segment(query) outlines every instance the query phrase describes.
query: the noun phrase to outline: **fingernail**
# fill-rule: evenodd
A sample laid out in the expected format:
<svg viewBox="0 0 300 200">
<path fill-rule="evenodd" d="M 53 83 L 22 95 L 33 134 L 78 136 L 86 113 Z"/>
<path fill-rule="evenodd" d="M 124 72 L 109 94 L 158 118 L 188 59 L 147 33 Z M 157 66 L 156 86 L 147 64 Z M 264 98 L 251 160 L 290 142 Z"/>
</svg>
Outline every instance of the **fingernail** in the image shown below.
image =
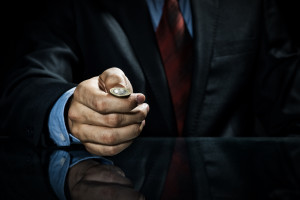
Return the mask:
<svg viewBox="0 0 300 200">
<path fill-rule="evenodd" d="M 138 104 L 142 104 L 145 100 L 145 99 L 144 95 L 137 95 L 137 102 Z"/>
</svg>

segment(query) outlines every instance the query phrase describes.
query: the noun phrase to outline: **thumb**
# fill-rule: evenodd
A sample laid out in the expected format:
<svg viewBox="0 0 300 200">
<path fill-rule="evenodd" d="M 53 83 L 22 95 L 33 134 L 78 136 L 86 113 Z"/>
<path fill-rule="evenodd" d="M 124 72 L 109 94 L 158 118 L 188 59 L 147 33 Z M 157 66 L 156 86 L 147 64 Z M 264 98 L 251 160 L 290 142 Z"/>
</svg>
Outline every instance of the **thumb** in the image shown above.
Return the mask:
<svg viewBox="0 0 300 200">
<path fill-rule="evenodd" d="M 116 87 L 120 87 L 128 89 L 132 94 L 133 90 L 132 86 L 130 82 L 121 69 L 114 67 L 106 70 L 99 76 L 98 83 L 99 86 L 103 91 L 108 92 L 111 88 Z"/>
</svg>

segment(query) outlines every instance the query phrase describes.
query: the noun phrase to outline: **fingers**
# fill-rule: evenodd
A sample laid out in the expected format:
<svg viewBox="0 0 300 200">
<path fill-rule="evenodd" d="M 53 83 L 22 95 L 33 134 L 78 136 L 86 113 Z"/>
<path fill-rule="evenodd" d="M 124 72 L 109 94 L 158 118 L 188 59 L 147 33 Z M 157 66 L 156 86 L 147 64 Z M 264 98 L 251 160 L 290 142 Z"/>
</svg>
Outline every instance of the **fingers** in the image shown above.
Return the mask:
<svg viewBox="0 0 300 200">
<path fill-rule="evenodd" d="M 70 167 L 69 174 L 69 178 L 71 175 L 72 182 L 68 182 L 74 186 L 76 182 L 83 181 L 94 181 L 106 183 L 116 183 L 129 186 L 133 186 L 129 179 L 127 179 L 124 172 L 118 167 L 114 165 L 109 165 L 101 164 L 101 162 L 95 160 L 89 159 L 78 163 L 71 168 Z"/>
<path fill-rule="evenodd" d="M 145 125 L 145 121 L 141 122 L 143 123 L 137 124 L 132 124 L 124 127 L 118 128 L 112 128 L 90 125 L 83 124 L 79 123 L 73 123 L 71 131 L 72 131 L 73 135 L 77 138 L 83 143 L 89 143 L 100 144 L 106 146 L 112 146 L 127 142 L 132 140 L 138 136 L 141 132 Z"/>
<path fill-rule="evenodd" d="M 97 181 L 105 183 L 116 183 L 129 186 L 132 186 L 132 184 L 130 180 L 126 178 L 125 174 L 119 167 L 112 165 L 104 165 L 100 163 L 97 165 L 92 166 L 86 170 L 84 179 L 80 179 L 82 180 L 91 181 Z"/>
<path fill-rule="evenodd" d="M 126 185 L 122 185 L 115 183 L 106 183 L 90 181 L 83 181 L 75 185 L 75 186 L 70 192 L 71 199 L 78 200 L 87 200 L 85 199 L 94 200 L 100 200 L 98 199 L 107 200 L 129 200 L 127 199 L 134 200 L 141 200 L 145 199 L 144 196 L 137 191 L 132 188 L 133 187 L 129 187 Z"/>
<path fill-rule="evenodd" d="M 124 172 L 119 168 L 115 166 L 111 165 L 104 165 L 94 160 L 89 159 L 78 163 L 70 169 L 67 175 L 68 186 L 69 192 L 71 199 L 99 199 L 100 196 L 102 200 L 103 199 L 144 199 L 143 195 L 134 190 L 131 181 L 125 177 Z"/>
<path fill-rule="evenodd" d="M 73 166 L 69 169 L 68 178 L 67 178 L 69 189 L 71 189 L 79 182 L 84 180 L 87 181 L 96 181 L 108 183 L 117 183 L 126 185 L 130 186 L 132 185 L 130 181 L 127 179 L 123 179 L 125 178 L 125 174 L 119 167 L 112 165 L 107 165 L 103 164 L 100 162 L 93 159 L 88 159 L 80 162 Z"/>
<path fill-rule="evenodd" d="M 146 117 L 148 113 L 149 109 L 149 108 L 148 104 L 144 103 L 139 105 L 128 113 L 118 113 L 102 114 L 95 111 L 78 102 L 74 102 L 72 111 L 71 109 L 69 113 L 69 118 L 74 122 L 99 126 L 108 127 L 123 127 L 132 124 L 136 124 L 141 123 Z"/>
<path fill-rule="evenodd" d="M 85 81 L 78 85 L 74 93 L 73 98 L 75 100 L 95 111 L 103 114 L 129 112 L 139 104 L 143 103 L 145 100 L 145 96 L 139 93 L 135 93 L 131 94 L 128 98 L 117 98 L 108 93 L 100 90 L 98 86 L 98 76 L 93 78 Z"/>
<path fill-rule="evenodd" d="M 128 147 L 132 144 L 132 141 L 113 146 L 109 146 L 101 145 L 90 143 L 85 143 L 85 146 L 86 150 L 93 154 L 103 156 L 113 156 L 118 154 Z"/>
<path fill-rule="evenodd" d="M 145 119 L 142 123 L 129 125 L 125 127 L 119 128 L 111 128 L 95 126 L 83 124 L 73 124 L 74 129 L 71 131 L 75 137 L 79 139 L 83 144 L 85 146 L 86 150 L 93 154 L 101 156 L 111 156 L 115 155 L 119 153 L 125 149 L 130 146 L 133 140 L 134 139 L 139 136 L 141 132 L 145 125 Z"/>
<path fill-rule="evenodd" d="M 119 153 L 128 147 L 136 137 L 138 137 L 142 130 L 145 125 L 145 120 L 140 124 L 135 124 L 120 128 L 109 128 L 89 125 L 81 124 L 74 125 L 73 135 L 79 139 L 84 145 L 87 151 L 93 154 L 103 156 L 111 156 L 115 155 Z"/>
</svg>

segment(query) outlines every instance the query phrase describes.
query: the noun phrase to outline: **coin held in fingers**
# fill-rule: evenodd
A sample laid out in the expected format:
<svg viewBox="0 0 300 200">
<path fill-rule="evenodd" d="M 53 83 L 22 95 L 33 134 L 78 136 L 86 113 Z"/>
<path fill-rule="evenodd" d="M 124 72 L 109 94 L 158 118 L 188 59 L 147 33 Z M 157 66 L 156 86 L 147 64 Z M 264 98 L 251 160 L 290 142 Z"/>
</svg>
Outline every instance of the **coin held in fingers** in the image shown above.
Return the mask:
<svg viewBox="0 0 300 200">
<path fill-rule="evenodd" d="M 114 95 L 112 96 L 121 97 L 126 97 L 130 96 L 131 93 L 128 89 L 119 87 L 115 87 L 110 89 L 110 94 Z"/>
</svg>

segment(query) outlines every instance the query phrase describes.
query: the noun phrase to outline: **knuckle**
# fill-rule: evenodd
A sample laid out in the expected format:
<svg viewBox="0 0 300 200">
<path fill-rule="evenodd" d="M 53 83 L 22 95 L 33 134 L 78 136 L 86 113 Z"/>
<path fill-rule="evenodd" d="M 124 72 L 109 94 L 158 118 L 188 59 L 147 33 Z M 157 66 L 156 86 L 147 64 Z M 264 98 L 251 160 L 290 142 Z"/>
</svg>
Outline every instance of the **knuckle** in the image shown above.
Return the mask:
<svg viewBox="0 0 300 200">
<path fill-rule="evenodd" d="M 108 125 L 113 127 L 117 127 L 121 124 L 122 120 L 122 114 L 109 114 L 108 116 L 107 114 L 107 119 L 106 121 Z"/>
<path fill-rule="evenodd" d="M 138 105 L 136 98 L 136 96 L 134 95 L 130 95 L 127 100 L 128 104 L 128 105 L 131 110 L 136 108 Z"/>
<path fill-rule="evenodd" d="M 96 111 L 100 111 L 102 113 L 106 113 L 108 109 L 108 105 L 110 105 L 103 99 L 94 99 L 93 104 L 93 106 L 98 110 Z"/>
<path fill-rule="evenodd" d="M 74 136 L 78 138 L 80 133 L 80 126 L 74 125 L 70 128 L 71 133 L 74 135 Z"/>
<path fill-rule="evenodd" d="M 79 117 L 78 113 L 71 107 L 70 108 L 68 112 L 68 118 L 73 121 L 78 121 Z"/>
<path fill-rule="evenodd" d="M 74 93 L 80 94 L 84 89 L 85 91 L 85 86 L 86 88 L 85 84 L 86 86 L 85 81 L 84 81 L 79 84 L 77 86 Z"/>
<path fill-rule="evenodd" d="M 90 90 L 91 80 L 89 79 L 90 80 L 86 80 L 78 84 L 75 90 L 73 95 L 75 96 L 73 97 L 80 97 L 80 96 L 85 94 L 86 92 Z"/>
<path fill-rule="evenodd" d="M 109 132 L 105 134 L 102 136 L 102 142 L 107 145 L 115 145 L 116 143 L 116 137 L 114 133 L 115 132 Z"/>
</svg>

